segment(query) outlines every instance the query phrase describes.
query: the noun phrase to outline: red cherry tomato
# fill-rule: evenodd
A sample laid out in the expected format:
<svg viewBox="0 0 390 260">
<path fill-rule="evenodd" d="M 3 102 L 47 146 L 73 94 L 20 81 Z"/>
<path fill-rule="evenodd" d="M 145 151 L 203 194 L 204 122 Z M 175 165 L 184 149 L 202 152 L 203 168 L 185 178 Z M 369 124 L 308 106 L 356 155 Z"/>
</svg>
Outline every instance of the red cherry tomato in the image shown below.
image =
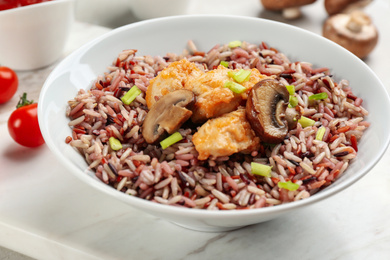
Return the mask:
<svg viewBox="0 0 390 260">
<path fill-rule="evenodd" d="M 18 78 L 16 73 L 11 69 L 7 67 L 0 67 L 0 104 L 4 103 L 11 99 L 16 92 L 18 87 Z"/>
<path fill-rule="evenodd" d="M 3 10 L 5 10 L 15 8 L 19 6 L 19 1 L 15 0 L 0 0 L 0 11 Z"/>
<path fill-rule="evenodd" d="M 3 10 L 12 9 L 17 7 L 24 6 L 41 3 L 44 2 L 53 1 L 51 0 L 0 0 L 0 11 Z"/>
<path fill-rule="evenodd" d="M 25 6 L 35 4 L 45 2 L 50 0 L 19 0 L 19 2 L 21 6 Z"/>
<path fill-rule="evenodd" d="M 37 147 L 41 145 L 45 142 L 43 138 L 39 127 L 37 113 L 37 103 L 33 103 L 26 100 L 26 93 L 24 93 L 22 98 L 19 103 L 20 107 L 15 110 L 11 115 L 8 121 L 8 130 L 11 136 L 15 141 L 21 145 L 28 147 Z"/>
</svg>

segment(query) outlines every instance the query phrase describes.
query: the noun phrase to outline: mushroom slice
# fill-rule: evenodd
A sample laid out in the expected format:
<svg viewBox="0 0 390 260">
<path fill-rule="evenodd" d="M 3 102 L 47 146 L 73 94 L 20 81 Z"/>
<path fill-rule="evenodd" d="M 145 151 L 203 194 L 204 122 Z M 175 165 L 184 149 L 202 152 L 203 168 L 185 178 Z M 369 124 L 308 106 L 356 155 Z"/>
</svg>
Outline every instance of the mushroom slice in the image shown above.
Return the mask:
<svg viewBox="0 0 390 260">
<path fill-rule="evenodd" d="M 285 86 L 275 79 L 267 79 L 259 82 L 253 87 L 249 95 L 246 105 L 246 115 L 253 129 L 263 142 L 272 143 L 277 143 L 282 141 L 288 133 L 288 124 L 286 118 L 286 110 L 288 106 L 289 94 Z"/>
<path fill-rule="evenodd" d="M 298 105 L 296 108 L 292 108 L 288 107 L 286 110 L 285 115 L 286 120 L 288 124 L 288 128 L 289 130 L 294 129 L 297 127 L 298 120 L 301 118 L 302 112 Z"/>
<path fill-rule="evenodd" d="M 182 124 L 192 116 L 192 112 L 191 110 L 195 102 L 195 96 L 192 91 L 181 89 L 183 90 L 177 90 L 169 93 L 160 98 L 156 103 L 154 103 L 146 116 L 142 128 L 142 133 L 144 138 L 147 143 L 154 143 L 162 139 L 165 133 L 171 134 L 178 130 Z"/>
<path fill-rule="evenodd" d="M 366 57 L 375 47 L 378 41 L 378 32 L 375 26 L 372 22 L 369 16 L 361 11 L 357 10 L 349 14 L 336 14 L 327 19 L 323 27 L 323 36 L 337 43 L 353 53 L 360 58 Z"/>
</svg>

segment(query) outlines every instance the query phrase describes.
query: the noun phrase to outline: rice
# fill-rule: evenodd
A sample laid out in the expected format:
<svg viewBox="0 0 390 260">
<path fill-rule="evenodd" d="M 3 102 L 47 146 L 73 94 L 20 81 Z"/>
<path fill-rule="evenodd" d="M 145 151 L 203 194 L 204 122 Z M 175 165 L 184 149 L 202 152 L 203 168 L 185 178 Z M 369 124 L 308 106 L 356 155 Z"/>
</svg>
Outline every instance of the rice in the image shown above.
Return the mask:
<svg viewBox="0 0 390 260">
<path fill-rule="evenodd" d="M 357 155 L 357 147 L 354 140 L 359 140 L 370 124 L 365 119 L 369 112 L 363 107 L 363 99 L 354 95 L 347 80 L 335 81 L 328 68 L 316 68 L 308 62 L 292 62 L 282 53 L 264 43 L 258 44 L 243 42 L 240 47 L 231 48 L 227 45 L 215 45 L 210 51 L 199 51 L 194 41 L 189 41 L 187 50 L 180 54 L 168 53 L 164 56 L 136 56 L 137 51 L 132 49 L 122 51 L 104 74 L 98 77 L 91 85 L 90 90 L 80 90 L 75 98 L 68 102 L 67 114 L 73 135 L 66 137 L 66 142 L 80 152 L 100 180 L 121 192 L 158 203 L 181 207 L 214 210 L 248 209 L 274 206 L 307 198 L 327 187 L 340 177 Z M 290 130 L 283 142 L 274 145 L 262 144 L 260 151 L 254 151 L 249 154 L 238 154 L 201 161 L 192 142 L 192 135 L 196 132 L 196 128 L 183 125 L 179 131 L 185 139 L 163 150 L 159 145 L 146 144 L 142 134 L 142 124 L 148 111 L 145 99 L 145 93 L 149 85 L 149 81 L 170 64 L 184 58 L 196 63 L 199 68 L 205 71 L 215 69 L 221 61 L 227 61 L 229 68 L 234 69 L 240 68 L 249 69 L 256 68 L 263 74 L 276 77 L 285 85 L 294 85 L 299 106 L 304 115 L 316 121 L 313 126 L 302 127 L 299 123 L 296 129 Z M 251 161 L 272 166 L 271 177 L 256 176 L 251 173 Z M 122 104 L 121 97 L 135 85 L 143 92 L 129 105 Z M 278 182 L 294 182 L 300 187 L 296 190 L 279 189 Z M 326 92 L 328 96 L 327 100 L 310 101 L 308 97 L 317 92 Z M 120 140 L 122 148 L 114 151 L 109 144 L 110 136 Z M 318 140 L 316 133 L 320 127 L 326 128 L 322 139 Z"/>
</svg>

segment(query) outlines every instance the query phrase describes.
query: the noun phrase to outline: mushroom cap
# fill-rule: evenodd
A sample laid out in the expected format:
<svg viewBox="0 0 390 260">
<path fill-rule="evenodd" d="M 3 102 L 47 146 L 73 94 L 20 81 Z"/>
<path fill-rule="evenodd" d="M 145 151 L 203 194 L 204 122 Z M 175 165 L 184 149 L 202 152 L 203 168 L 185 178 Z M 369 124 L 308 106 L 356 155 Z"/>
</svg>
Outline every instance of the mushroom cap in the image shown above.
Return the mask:
<svg viewBox="0 0 390 260">
<path fill-rule="evenodd" d="M 325 0 L 324 3 L 325 8 L 329 16 L 339 13 L 345 12 L 350 9 L 354 9 L 361 8 L 369 4 L 373 0 Z"/>
<path fill-rule="evenodd" d="M 275 79 L 266 79 L 257 83 L 250 92 L 246 105 L 246 115 L 253 129 L 263 142 L 272 143 L 279 143 L 284 139 L 288 131 L 288 124 L 285 118 L 285 114 L 288 104 L 289 98 L 289 94 L 285 86 Z"/>
<path fill-rule="evenodd" d="M 268 10 L 277 11 L 279 11 L 288 8 L 297 7 L 306 5 L 314 3 L 317 0 L 261 0 L 261 2 L 264 8 Z"/>
<path fill-rule="evenodd" d="M 378 32 L 375 26 L 371 22 L 371 21 L 367 15 L 363 16 L 362 12 L 356 11 L 350 14 L 337 14 L 330 17 L 326 20 L 323 26 L 323 36 L 337 43 L 353 53 L 360 58 L 366 57 L 375 47 L 378 41 Z"/>
<path fill-rule="evenodd" d="M 191 110 L 195 102 L 195 96 L 192 91 L 181 89 L 183 90 L 177 90 L 169 93 L 160 98 L 156 103 L 154 103 L 146 116 L 142 126 L 142 133 L 144 138 L 147 143 L 154 143 L 164 138 L 166 133 L 171 134 L 177 131 L 183 123 L 189 119 L 193 115 Z"/>
</svg>

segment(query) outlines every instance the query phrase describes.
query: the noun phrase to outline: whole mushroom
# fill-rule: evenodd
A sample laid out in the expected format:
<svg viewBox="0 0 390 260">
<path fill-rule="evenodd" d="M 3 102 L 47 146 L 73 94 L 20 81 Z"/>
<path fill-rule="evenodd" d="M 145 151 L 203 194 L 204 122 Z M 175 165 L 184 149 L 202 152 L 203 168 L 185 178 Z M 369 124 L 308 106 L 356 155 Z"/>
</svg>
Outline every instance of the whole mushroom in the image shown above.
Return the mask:
<svg viewBox="0 0 390 260">
<path fill-rule="evenodd" d="M 266 79 L 257 83 L 250 91 L 246 105 L 246 114 L 247 118 L 250 123 L 252 128 L 260 138 L 262 142 L 273 143 L 279 143 L 284 139 L 288 131 L 288 123 L 286 119 L 286 110 L 288 106 L 289 98 L 289 93 L 284 85 L 275 79 Z"/>
<path fill-rule="evenodd" d="M 324 24 L 323 29 L 323 36 L 337 43 L 353 53 L 360 58 L 366 57 L 375 47 L 378 41 L 378 31 L 368 15 L 358 10 L 356 10 L 348 14 L 337 14 L 328 18 Z"/>
<path fill-rule="evenodd" d="M 142 133 L 144 138 L 147 143 L 154 143 L 161 140 L 165 135 L 166 133 L 171 134 L 177 131 L 183 123 L 187 121 L 192 115 L 191 109 L 195 103 L 195 96 L 192 91 L 181 89 L 183 90 L 177 90 L 169 93 L 160 98 L 156 103 L 154 103 L 146 116 L 142 126 Z"/>
<path fill-rule="evenodd" d="M 282 14 L 284 18 L 289 19 L 295 19 L 301 16 L 300 6 L 301 7 L 302 6 L 311 4 L 315 2 L 317 0 L 261 0 L 261 2 L 264 8 L 268 10 L 275 11 L 282 11 Z"/>
<path fill-rule="evenodd" d="M 324 3 L 325 8 L 329 16 L 336 14 L 341 13 L 346 13 L 350 12 L 354 10 L 360 9 L 372 2 L 372 0 L 325 0 Z"/>
</svg>

